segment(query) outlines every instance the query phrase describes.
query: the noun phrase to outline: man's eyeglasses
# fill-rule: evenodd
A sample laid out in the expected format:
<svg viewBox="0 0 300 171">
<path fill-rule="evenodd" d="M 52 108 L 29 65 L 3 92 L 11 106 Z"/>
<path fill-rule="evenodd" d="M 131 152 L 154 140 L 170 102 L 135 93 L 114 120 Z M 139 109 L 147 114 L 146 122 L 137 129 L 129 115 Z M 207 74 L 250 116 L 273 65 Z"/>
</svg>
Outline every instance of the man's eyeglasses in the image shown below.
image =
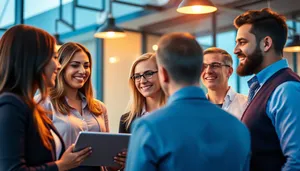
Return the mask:
<svg viewBox="0 0 300 171">
<path fill-rule="evenodd" d="M 138 82 L 139 81 L 140 81 L 142 77 L 145 77 L 143 78 L 147 80 L 151 78 L 152 78 L 153 75 L 159 71 L 146 71 L 142 74 L 136 74 L 132 76 L 131 75 L 131 79 L 133 79 L 133 80 Z"/>
<path fill-rule="evenodd" d="M 230 65 L 219 63 L 221 62 L 214 62 L 210 64 L 207 64 L 203 63 L 203 68 L 202 69 L 204 70 L 208 68 L 208 66 L 213 69 L 217 69 L 223 67 L 221 66 L 232 67 Z"/>
</svg>

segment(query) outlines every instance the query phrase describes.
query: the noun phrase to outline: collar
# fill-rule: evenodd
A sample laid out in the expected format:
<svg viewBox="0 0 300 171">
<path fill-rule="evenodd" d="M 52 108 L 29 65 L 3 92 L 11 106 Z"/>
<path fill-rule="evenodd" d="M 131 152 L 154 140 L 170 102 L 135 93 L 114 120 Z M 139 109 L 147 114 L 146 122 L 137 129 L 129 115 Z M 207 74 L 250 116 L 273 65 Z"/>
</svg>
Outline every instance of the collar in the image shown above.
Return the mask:
<svg viewBox="0 0 300 171">
<path fill-rule="evenodd" d="M 229 100 L 230 102 L 233 101 L 234 97 L 236 96 L 237 92 L 233 90 L 233 89 L 230 85 L 229 88 L 224 98 L 224 100 L 223 104 L 224 102 Z M 206 97 L 208 100 L 208 94 L 207 92 Z"/>
<path fill-rule="evenodd" d="M 80 99 L 81 97 L 82 103 L 82 109 L 83 109 L 87 106 L 87 102 L 86 97 L 84 94 L 79 91 L 78 91 Z M 70 106 L 68 103 L 68 99 L 66 95 L 65 98 L 65 99 L 68 105 Z"/>
<path fill-rule="evenodd" d="M 144 105 L 141 112 L 140 116 L 142 116 L 148 114 L 148 112 L 146 110 L 146 105 Z"/>
<path fill-rule="evenodd" d="M 205 99 L 207 100 L 205 95 L 203 91 L 200 87 L 196 86 L 187 86 L 183 88 L 182 88 L 177 91 L 172 95 L 169 98 L 167 104 L 169 104 L 175 101 L 183 99 L 197 99 L 195 98 L 201 99 Z"/>
<path fill-rule="evenodd" d="M 289 68 L 287 59 L 282 59 L 270 65 L 262 70 L 258 73 L 252 77 L 251 78 L 251 79 L 247 81 L 248 85 L 249 88 L 250 86 L 251 80 L 256 76 L 258 81 L 261 87 L 272 75 L 273 75 L 278 71 L 284 68 Z"/>
<path fill-rule="evenodd" d="M 235 97 L 237 93 L 238 92 L 234 91 L 232 87 L 230 86 L 228 91 L 227 92 L 226 97 L 225 95 L 224 101 L 225 101 L 229 100 L 230 102 L 233 101 L 233 100 Z"/>
</svg>

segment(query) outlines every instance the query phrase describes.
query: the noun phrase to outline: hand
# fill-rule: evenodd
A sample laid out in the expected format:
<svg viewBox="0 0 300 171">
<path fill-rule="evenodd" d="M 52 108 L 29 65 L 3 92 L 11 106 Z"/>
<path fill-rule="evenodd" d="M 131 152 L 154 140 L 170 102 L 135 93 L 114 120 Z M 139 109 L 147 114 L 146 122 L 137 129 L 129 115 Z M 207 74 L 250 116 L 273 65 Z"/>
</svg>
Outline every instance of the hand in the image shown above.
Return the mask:
<svg viewBox="0 0 300 171">
<path fill-rule="evenodd" d="M 125 168 L 126 158 L 127 154 L 127 150 L 122 152 L 121 152 L 117 154 L 118 155 L 114 157 L 114 162 L 120 165 L 120 167 L 110 167 L 108 168 L 112 171 L 115 171 L 120 170 Z"/>
<path fill-rule="evenodd" d="M 56 161 L 56 163 L 58 167 L 59 171 L 63 171 L 71 169 L 79 166 L 84 160 L 87 157 L 92 153 L 91 147 L 88 147 L 80 151 L 76 152 L 72 152 L 74 148 L 75 145 L 73 143 L 63 154 L 60 160 Z"/>
</svg>

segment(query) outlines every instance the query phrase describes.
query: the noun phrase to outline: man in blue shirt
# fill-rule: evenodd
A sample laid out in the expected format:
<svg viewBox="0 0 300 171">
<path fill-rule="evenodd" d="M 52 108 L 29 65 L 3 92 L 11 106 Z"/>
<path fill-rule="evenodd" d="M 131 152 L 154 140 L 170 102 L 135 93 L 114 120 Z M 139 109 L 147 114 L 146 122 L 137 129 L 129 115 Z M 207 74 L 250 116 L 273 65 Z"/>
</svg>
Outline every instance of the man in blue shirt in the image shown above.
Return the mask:
<svg viewBox="0 0 300 171">
<path fill-rule="evenodd" d="M 214 171 L 233 171 L 248 170 L 250 151 L 250 139 L 249 132 L 246 127 L 236 118 L 208 101 L 199 85 L 203 59 L 202 49 L 193 36 L 186 33 L 173 33 L 163 36 L 160 40 L 158 44 L 157 56 L 159 76 L 161 85 L 165 93 L 170 96 L 166 106 L 138 120 L 134 123 L 128 151 L 126 166 L 126 171 L 154 171 L 158 170 L 165 171 L 201 170 Z"/>
<path fill-rule="evenodd" d="M 234 52 L 238 57 L 240 61 L 237 72 L 241 76 L 256 74 L 248 81 L 249 88 L 248 105 L 242 117 L 242 121 L 246 124 L 250 131 L 251 137 L 251 146 L 252 152 L 250 166 L 250 170 L 257 171 L 278 171 L 282 170 L 287 171 L 293 171 L 300 170 L 300 117 L 299 113 L 300 89 L 300 77 L 289 69 L 287 60 L 282 58 L 283 54 L 283 48 L 286 42 L 288 29 L 286 23 L 285 18 L 269 9 L 264 9 L 249 11 L 237 17 L 234 22 L 235 25 L 238 30 L 236 38 L 236 45 Z"/>
</svg>

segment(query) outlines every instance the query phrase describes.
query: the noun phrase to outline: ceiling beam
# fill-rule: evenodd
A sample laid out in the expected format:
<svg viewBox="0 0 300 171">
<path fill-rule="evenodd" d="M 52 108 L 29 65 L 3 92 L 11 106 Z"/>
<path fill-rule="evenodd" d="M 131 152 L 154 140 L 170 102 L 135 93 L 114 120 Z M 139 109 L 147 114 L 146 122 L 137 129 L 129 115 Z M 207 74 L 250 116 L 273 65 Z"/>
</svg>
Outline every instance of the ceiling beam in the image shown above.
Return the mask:
<svg viewBox="0 0 300 171">
<path fill-rule="evenodd" d="M 153 32 L 159 30 L 166 29 L 175 25 L 179 25 L 184 24 L 191 22 L 207 19 L 207 18 L 212 16 L 212 14 L 194 14 L 190 15 L 183 15 L 173 18 L 168 19 L 166 20 L 160 21 L 146 25 L 142 26 L 140 30 Z M 218 15 L 223 12 L 231 12 L 236 15 L 238 15 L 243 13 L 247 10 L 242 9 L 242 7 L 244 7 L 255 4 L 259 3 L 268 2 L 265 0 L 250 0 L 246 1 L 237 1 L 223 5 L 215 5 L 217 6 L 219 10 L 217 11 L 216 15 Z M 175 10 L 177 8 L 176 7 L 173 9 Z"/>
<path fill-rule="evenodd" d="M 199 20 L 198 21 L 206 18 L 211 17 L 212 14 L 200 14 L 198 15 L 182 15 L 178 17 L 172 18 L 165 20 L 150 24 L 146 25 L 145 24 L 142 28 L 141 26 L 141 30 L 146 31 L 150 31 L 152 32 L 158 30 L 165 29 L 171 27 L 175 25 L 179 25 L 184 24 L 195 21 Z"/>
</svg>

